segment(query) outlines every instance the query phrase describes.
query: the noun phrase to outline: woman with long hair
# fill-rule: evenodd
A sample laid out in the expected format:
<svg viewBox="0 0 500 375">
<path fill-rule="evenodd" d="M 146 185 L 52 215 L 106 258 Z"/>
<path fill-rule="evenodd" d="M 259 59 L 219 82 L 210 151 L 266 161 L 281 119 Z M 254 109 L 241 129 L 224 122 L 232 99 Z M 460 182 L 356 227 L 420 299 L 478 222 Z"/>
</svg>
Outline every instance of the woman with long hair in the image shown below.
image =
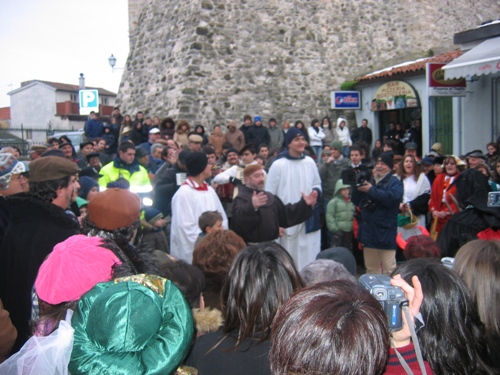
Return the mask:
<svg viewBox="0 0 500 375">
<path fill-rule="evenodd" d="M 342 152 L 344 157 L 349 157 L 350 149 L 351 145 L 352 147 L 352 142 L 351 138 L 350 131 L 347 125 L 347 120 L 341 117 L 340 116 L 337 120 L 337 126 L 336 131 L 339 139 L 342 143 L 343 147 L 343 152 Z"/>
<path fill-rule="evenodd" d="M 426 326 L 416 332 L 424 358 L 428 361 L 434 374 L 439 375 L 453 374 L 457 375 L 482 374 L 496 374 L 498 369 L 494 369 L 488 348 L 486 335 L 476 307 L 466 286 L 457 273 L 433 259 L 422 258 L 411 260 L 401 265 L 394 271 L 392 275 L 400 275 L 408 284 L 412 285 L 412 277 L 417 276 L 422 286 L 423 298 L 420 310 Z"/>
<path fill-rule="evenodd" d="M 322 141 L 325 137 L 323 130 L 320 126 L 319 120 L 318 119 L 314 119 L 311 121 L 311 125 L 308 130 L 308 134 L 310 141 L 310 145 L 314 151 L 315 155 L 319 158 L 321 153 L 322 147 Z"/>
<path fill-rule="evenodd" d="M 327 146 L 329 147 L 332 142 L 336 140 L 338 140 L 338 136 L 334 127 L 329 117 L 326 116 L 322 119 L 321 124 L 322 128 L 325 135 L 325 138 L 323 138 L 323 147 Z"/>
<path fill-rule="evenodd" d="M 500 353 L 500 315 L 496 313 L 499 309 L 500 303 L 500 241 L 496 240 L 491 241 L 487 240 L 474 240 L 469 242 L 460 248 L 455 257 L 453 268 L 459 275 L 468 287 L 473 300 L 477 307 L 481 321 L 484 325 L 491 353 Z M 493 358 L 497 366 L 500 366 L 500 358 L 494 356 Z"/>
<path fill-rule="evenodd" d="M 303 281 L 295 267 L 292 259 L 286 250 L 276 243 L 268 242 L 249 246 L 237 255 L 230 268 L 229 275 L 224 284 L 221 295 L 224 324 L 220 332 L 205 334 L 197 339 L 186 363 L 198 369 L 200 375 L 209 374 L 237 374 L 241 375 L 270 374 L 270 369 L 268 356 L 270 345 L 271 324 L 279 308 L 287 301 L 291 294 L 305 286 Z"/>
<path fill-rule="evenodd" d="M 459 208 L 457 205 L 456 192 L 456 179 L 460 173 L 458 168 L 459 160 L 453 156 L 449 156 L 444 159 L 444 173 L 437 174 L 432 186 L 431 195 L 429 203 L 429 211 L 431 212 L 433 219 L 437 221 L 435 229 L 436 233 L 440 233 L 446 222 L 449 220 L 450 216 L 459 212 Z"/>
<path fill-rule="evenodd" d="M 486 145 L 487 149 L 486 160 L 486 162 L 491 169 L 494 169 L 497 162 L 500 161 L 500 155 L 498 149 L 498 144 L 495 142 L 491 142 Z"/>
<path fill-rule="evenodd" d="M 190 125 L 188 121 L 186 120 L 180 120 L 177 124 L 175 133 L 173 137 L 174 141 L 182 146 L 183 146 L 188 144 L 188 137 L 190 130 Z"/>
<path fill-rule="evenodd" d="M 308 145 L 310 145 L 310 141 L 307 127 L 305 125 L 301 120 L 297 120 L 294 125 L 296 128 L 301 130 L 304 134 L 304 138 Z"/>
<path fill-rule="evenodd" d="M 423 171 L 422 165 L 418 163 L 413 155 L 406 155 L 398 167 L 397 174 L 402 180 L 404 187 L 403 201 L 400 205 L 400 211 L 404 213 L 411 209 L 412 213 L 418 217 L 418 226 L 426 226 L 425 219 L 428 209 L 428 204 L 431 188 L 430 183 Z"/>
</svg>

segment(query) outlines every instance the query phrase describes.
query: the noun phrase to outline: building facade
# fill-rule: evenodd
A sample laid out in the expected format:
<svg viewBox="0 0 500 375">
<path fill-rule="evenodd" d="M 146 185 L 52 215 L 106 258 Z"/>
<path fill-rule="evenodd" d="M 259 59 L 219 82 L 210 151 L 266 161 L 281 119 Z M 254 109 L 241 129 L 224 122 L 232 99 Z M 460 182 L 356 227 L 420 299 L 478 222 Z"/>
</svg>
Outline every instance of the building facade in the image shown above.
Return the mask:
<svg viewBox="0 0 500 375">
<path fill-rule="evenodd" d="M 87 117 L 79 115 L 79 86 L 38 80 L 22 82 L 21 87 L 9 93 L 11 102 L 10 113 L 11 118 L 9 132 L 35 143 L 45 142 L 47 136 L 51 131 L 76 130 L 83 128 Z M 95 89 L 99 91 L 100 113 L 104 118 L 110 116 L 115 103 L 116 94 L 105 89 L 87 87 L 87 89 Z"/>
</svg>

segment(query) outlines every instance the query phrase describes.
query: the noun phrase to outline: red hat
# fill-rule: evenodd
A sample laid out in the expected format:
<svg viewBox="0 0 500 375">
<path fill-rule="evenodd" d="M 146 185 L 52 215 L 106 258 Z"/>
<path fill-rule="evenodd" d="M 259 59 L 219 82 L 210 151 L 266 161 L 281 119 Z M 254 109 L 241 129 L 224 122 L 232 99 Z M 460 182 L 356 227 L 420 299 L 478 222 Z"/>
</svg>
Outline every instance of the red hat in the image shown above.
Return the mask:
<svg viewBox="0 0 500 375">
<path fill-rule="evenodd" d="M 49 304 L 55 305 L 65 302 L 78 300 L 81 296 L 94 287 L 97 283 L 109 281 L 112 277 L 113 266 L 122 264 L 117 256 L 110 250 L 100 247 L 104 243 L 100 237 L 89 237 L 82 235 L 75 235 L 56 245 L 45 261 L 41 264 L 35 283 L 35 287 L 38 297 Z"/>
</svg>

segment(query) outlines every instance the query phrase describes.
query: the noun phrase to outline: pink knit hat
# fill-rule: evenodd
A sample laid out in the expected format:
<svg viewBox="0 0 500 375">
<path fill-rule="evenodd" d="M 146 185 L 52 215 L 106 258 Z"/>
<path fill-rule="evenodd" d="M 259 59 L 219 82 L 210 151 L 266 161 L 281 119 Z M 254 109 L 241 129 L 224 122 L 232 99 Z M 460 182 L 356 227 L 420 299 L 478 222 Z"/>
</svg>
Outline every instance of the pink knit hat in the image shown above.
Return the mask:
<svg viewBox="0 0 500 375">
<path fill-rule="evenodd" d="M 109 281 L 112 277 L 112 268 L 114 264 L 121 265 L 120 261 L 113 252 L 100 246 L 104 243 L 100 237 L 89 237 L 82 235 L 73 235 L 63 242 L 57 244 L 41 266 L 38 273 L 35 283 L 36 292 L 41 300 L 54 305 L 64 302 L 79 300 L 82 295 L 94 287 L 97 283 Z"/>
</svg>

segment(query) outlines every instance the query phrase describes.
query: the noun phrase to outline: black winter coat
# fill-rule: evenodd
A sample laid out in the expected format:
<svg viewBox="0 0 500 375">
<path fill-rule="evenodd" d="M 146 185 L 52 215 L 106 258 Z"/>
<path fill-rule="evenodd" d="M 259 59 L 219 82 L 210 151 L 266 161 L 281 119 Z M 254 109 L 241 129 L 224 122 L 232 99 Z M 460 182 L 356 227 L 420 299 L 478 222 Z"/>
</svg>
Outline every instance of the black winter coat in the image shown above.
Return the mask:
<svg viewBox="0 0 500 375">
<path fill-rule="evenodd" d="M 79 233 L 79 225 L 75 218 L 65 213 L 63 209 L 53 204 L 42 201 L 24 193 L 8 196 L 7 201 L 10 219 L 0 251 L 0 296 L 6 308 L 10 313 L 11 319 L 18 332 L 18 337 L 12 352 L 18 351 L 30 336 L 29 322 L 31 314 L 31 293 L 39 268 L 48 254 L 52 251 L 54 246 L 71 236 Z"/>
<path fill-rule="evenodd" d="M 242 185 L 239 190 L 238 196 L 234 198 L 232 208 L 232 220 L 231 229 L 244 239 L 245 243 L 272 241 L 278 238 L 279 232 L 279 227 L 287 228 L 296 225 L 305 221 L 313 214 L 313 208 L 302 199 L 298 203 L 285 205 L 278 197 L 270 193 L 265 192 L 268 199 L 267 203 L 256 211 L 253 206 L 252 201 L 252 197 L 254 190 Z"/>
</svg>

